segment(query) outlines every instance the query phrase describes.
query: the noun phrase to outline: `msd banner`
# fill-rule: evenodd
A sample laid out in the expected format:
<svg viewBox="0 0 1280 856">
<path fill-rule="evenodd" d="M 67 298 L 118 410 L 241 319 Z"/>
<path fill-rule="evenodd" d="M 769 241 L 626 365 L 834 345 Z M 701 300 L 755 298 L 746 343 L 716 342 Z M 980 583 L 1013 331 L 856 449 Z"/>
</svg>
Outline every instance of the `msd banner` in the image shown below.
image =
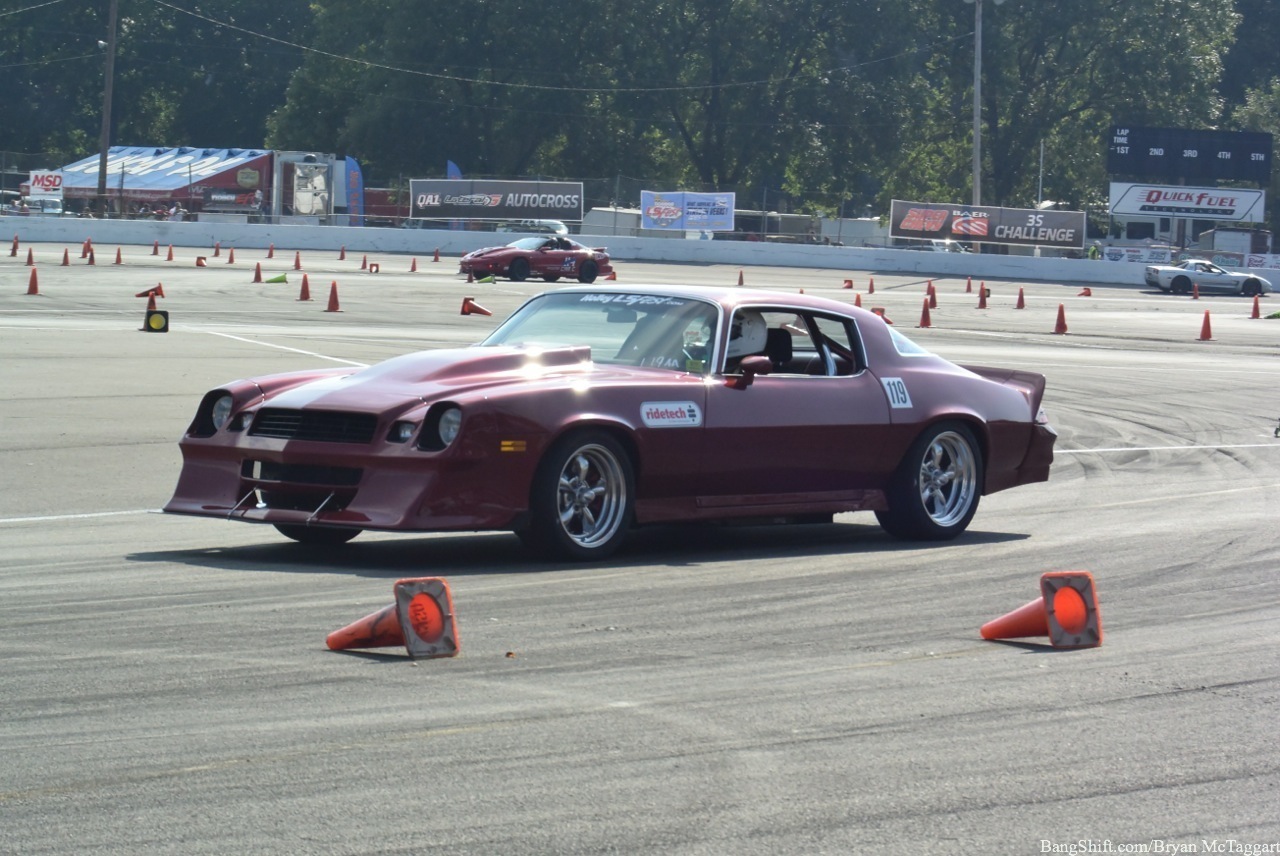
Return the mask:
<svg viewBox="0 0 1280 856">
<path fill-rule="evenodd" d="M 1210 188 L 1122 183 L 1112 182 L 1110 186 L 1110 208 L 1113 215 L 1206 219 L 1234 221 L 1261 222 L 1265 219 L 1265 191 L 1236 188 Z"/>
<path fill-rule="evenodd" d="M 61 171 L 53 170 L 54 171 L 44 170 L 40 171 L 31 171 L 29 179 L 29 195 L 33 197 L 50 197 L 63 198 L 63 177 Z"/>
<path fill-rule="evenodd" d="M 530 182 L 518 181 L 429 179 L 410 181 L 413 219 L 472 219 L 495 220 L 548 219 L 567 221 L 581 221 L 583 214 L 583 184 L 579 182 Z"/>
<path fill-rule="evenodd" d="M 942 239 L 1013 245 L 1083 248 L 1085 234 L 1085 212 L 1003 208 L 999 207 L 950 205 L 893 200 L 891 204 L 890 235 L 895 238 Z"/>
<path fill-rule="evenodd" d="M 647 229 L 681 231 L 734 231 L 735 193 L 663 192 L 641 191 L 642 228 Z"/>
</svg>

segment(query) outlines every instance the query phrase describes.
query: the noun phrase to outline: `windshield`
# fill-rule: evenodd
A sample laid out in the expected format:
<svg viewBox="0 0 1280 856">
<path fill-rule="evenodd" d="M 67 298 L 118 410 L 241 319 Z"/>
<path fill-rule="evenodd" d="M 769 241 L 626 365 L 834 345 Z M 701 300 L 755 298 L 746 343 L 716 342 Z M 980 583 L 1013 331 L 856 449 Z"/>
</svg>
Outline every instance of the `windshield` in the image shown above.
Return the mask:
<svg viewBox="0 0 1280 856">
<path fill-rule="evenodd" d="M 529 347 L 590 346 L 594 363 L 651 367 L 702 374 L 709 369 L 718 313 L 717 305 L 699 300 L 644 294 L 571 292 L 543 295 L 529 302 L 483 342 L 482 346 L 507 345 Z"/>
</svg>

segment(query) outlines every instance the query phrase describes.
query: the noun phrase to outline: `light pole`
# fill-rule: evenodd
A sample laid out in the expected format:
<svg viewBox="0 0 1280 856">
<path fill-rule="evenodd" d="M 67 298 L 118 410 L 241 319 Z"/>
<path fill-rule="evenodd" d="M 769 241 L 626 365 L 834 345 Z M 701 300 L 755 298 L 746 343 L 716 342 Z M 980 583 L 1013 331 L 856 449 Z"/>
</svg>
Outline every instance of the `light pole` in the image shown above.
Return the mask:
<svg viewBox="0 0 1280 856">
<path fill-rule="evenodd" d="M 97 205 L 100 216 L 106 217 L 107 199 L 106 178 L 110 139 L 110 124 L 111 120 L 118 11 L 118 0 L 110 0 L 109 8 L 107 41 L 103 45 L 105 52 L 104 83 L 102 117 L 99 146 L 100 154 L 97 193 Z"/>
<path fill-rule="evenodd" d="M 973 112 L 973 164 L 972 168 L 973 206 L 981 205 L 981 93 L 982 71 L 982 42 L 983 30 L 982 19 L 984 0 L 964 0 L 964 2 L 973 4 L 975 8 Z M 990 0 L 996 5 L 1000 5 L 1005 0 Z"/>
</svg>

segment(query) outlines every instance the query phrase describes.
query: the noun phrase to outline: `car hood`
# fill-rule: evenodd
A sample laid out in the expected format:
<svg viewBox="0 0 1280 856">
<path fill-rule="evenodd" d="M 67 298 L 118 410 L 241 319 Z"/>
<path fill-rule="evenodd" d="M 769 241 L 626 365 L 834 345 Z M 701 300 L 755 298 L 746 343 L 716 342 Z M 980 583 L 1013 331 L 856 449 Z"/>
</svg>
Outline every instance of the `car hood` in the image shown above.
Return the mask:
<svg viewBox="0 0 1280 856">
<path fill-rule="evenodd" d="M 295 409 L 312 408 L 366 412 L 386 412 L 442 398 L 456 397 L 471 391 L 502 386 L 563 384 L 563 377 L 589 375 L 593 382 L 616 381 L 654 381 L 654 370 L 614 366 L 601 367 L 590 361 L 590 347 L 578 346 L 543 350 L 508 347 L 478 347 L 424 351 L 397 357 L 350 374 L 319 379 L 284 391 L 268 400 L 265 406 Z"/>
</svg>

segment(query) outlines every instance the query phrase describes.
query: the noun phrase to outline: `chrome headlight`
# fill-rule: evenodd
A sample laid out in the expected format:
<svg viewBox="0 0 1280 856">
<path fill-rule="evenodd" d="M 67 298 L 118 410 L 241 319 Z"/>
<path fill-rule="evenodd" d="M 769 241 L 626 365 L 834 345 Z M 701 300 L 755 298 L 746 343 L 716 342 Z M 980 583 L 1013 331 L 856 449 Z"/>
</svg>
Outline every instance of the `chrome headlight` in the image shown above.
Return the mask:
<svg viewBox="0 0 1280 856">
<path fill-rule="evenodd" d="M 214 429 L 220 430 L 228 423 L 233 407 L 233 397 L 229 394 L 223 394 L 214 401 L 211 408 L 210 415 Z"/>
</svg>

